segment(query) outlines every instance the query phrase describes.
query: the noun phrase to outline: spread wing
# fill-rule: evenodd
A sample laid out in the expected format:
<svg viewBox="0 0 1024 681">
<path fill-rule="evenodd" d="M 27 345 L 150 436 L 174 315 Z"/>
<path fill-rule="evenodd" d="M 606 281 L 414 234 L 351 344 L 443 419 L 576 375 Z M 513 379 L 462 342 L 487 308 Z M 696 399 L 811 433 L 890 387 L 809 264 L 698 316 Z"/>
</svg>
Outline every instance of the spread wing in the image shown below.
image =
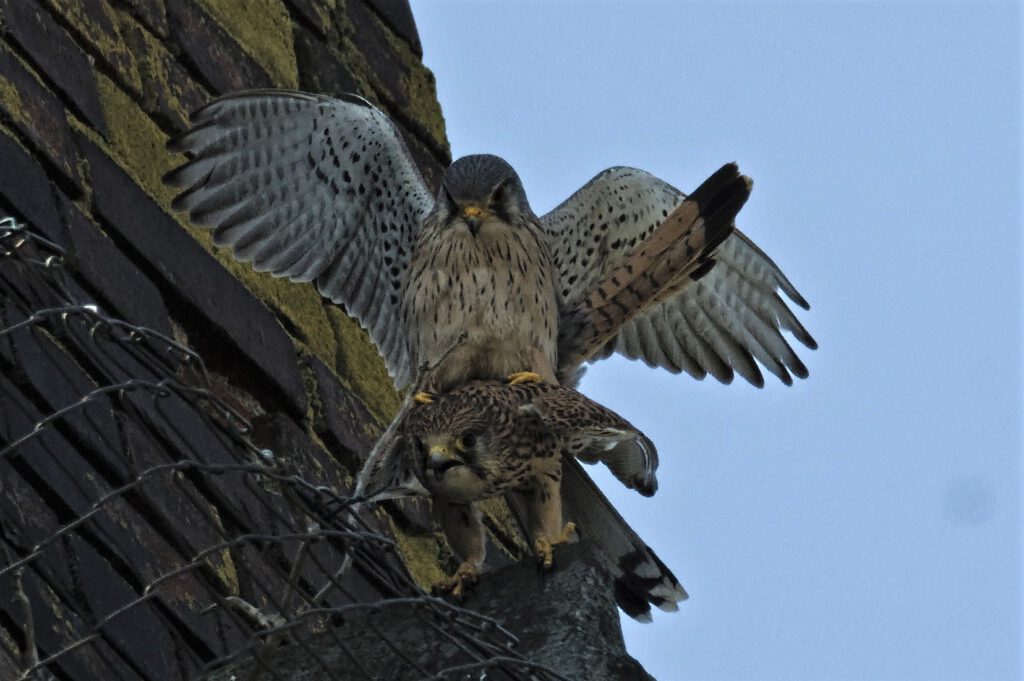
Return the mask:
<svg viewBox="0 0 1024 681">
<path fill-rule="evenodd" d="M 758 362 L 786 384 L 793 383 L 790 374 L 806 378 L 807 370 L 782 334 L 788 330 L 805 346 L 814 349 L 817 344 L 800 323 L 778 292 L 806 310 L 808 305 L 773 261 L 737 229 L 713 252 L 714 266 L 696 280 L 682 280 L 678 291 L 649 305 L 644 311 L 622 326 L 619 334 L 589 360 L 605 358 L 614 351 L 676 373 L 684 371 L 698 379 L 710 374 L 727 384 L 736 372 L 758 387 L 764 385 Z M 586 298 L 606 273 L 623 264 L 636 245 L 646 238 L 687 198 L 680 190 L 641 170 L 616 166 L 601 173 L 541 220 L 549 239 L 566 308 L 571 310 Z M 560 367 L 561 372 L 570 373 L 576 367 Z"/>
<path fill-rule="evenodd" d="M 301 282 L 314 281 L 321 294 L 342 305 L 369 332 L 399 389 L 410 381 L 414 367 L 400 310 L 414 241 L 422 218 L 434 202 L 397 129 L 385 115 L 360 97 L 337 99 L 298 92 L 266 90 L 238 93 L 215 100 L 193 114 L 193 127 L 168 145 L 170 150 L 188 153 L 189 161 L 164 177 L 167 184 L 184 189 L 171 206 L 187 212 L 193 223 L 212 229 L 216 244 L 231 246 L 237 259 L 252 262 L 254 269 Z"/>
<path fill-rule="evenodd" d="M 645 496 L 652 496 L 657 490 L 656 470 L 658 466 L 658 455 L 653 442 L 619 415 L 570 388 L 557 385 L 536 383 L 503 387 L 527 406 L 519 408 L 535 410 L 545 426 L 564 440 L 566 452 L 587 463 L 603 462 L 621 483 Z"/>
</svg>

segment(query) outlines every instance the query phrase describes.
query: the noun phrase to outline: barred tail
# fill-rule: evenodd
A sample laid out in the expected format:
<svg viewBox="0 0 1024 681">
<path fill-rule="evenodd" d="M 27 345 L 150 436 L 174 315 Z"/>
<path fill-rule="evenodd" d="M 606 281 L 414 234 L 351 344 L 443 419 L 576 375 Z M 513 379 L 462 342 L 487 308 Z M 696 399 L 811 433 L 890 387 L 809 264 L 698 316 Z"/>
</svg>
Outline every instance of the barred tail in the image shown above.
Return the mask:
<svg viewBox="0 0 1024 681">
<path fill-rule="evenodd" d="M 733 231 L 735 217 L 750 195 L 753 181 L 740 174 L 735 163 L 725 165 L 703 183 L 641 243 L 637 246 L 624 263 L 606 275 L 578 308 L 567 312 L 560 324 L 559 347 L 559 373 L 570 372 L 598 352 L 631 320 L 649 306 L 676 292 L 687 283 L 705 275 L 714 265 L 714 251 Z"/>
</svg>

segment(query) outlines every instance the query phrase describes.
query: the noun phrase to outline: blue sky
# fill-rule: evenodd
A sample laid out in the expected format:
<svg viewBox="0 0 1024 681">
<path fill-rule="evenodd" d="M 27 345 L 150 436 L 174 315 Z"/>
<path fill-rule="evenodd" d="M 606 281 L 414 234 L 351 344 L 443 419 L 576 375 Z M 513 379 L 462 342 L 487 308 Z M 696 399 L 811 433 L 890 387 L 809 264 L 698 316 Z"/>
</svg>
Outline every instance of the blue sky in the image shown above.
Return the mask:
<svg viewBox="0 0 1024 681">
<path fill-rule="evenodd" d="M 1016 3 L 460 3 L 412 0 L 427 63 L 435 72 L 453 154 L 499 153 L 519 171 L 535 212 L 543 214 L 606 166 L 639 166 L 688 191 L 725 162 L 735 160 L 756 184 L 738 224 L 778 262 L 813 306 L 802 318 L 822 349 L 802 353 L 812 377 L 789 389 L 771 380 L 764 390 L 675 376 L 620 359 L 593 366 L 582 390 L 623 414 L 652 437 L 661 451 L 660 491 L 650 500 L 623 489 L 608 475 L 595 475 L 616 505 L 678 575 L 692 596 L 675 615 L 658 613 L 650 626 L 623 621 L 628 648 L 657 678 L 664 679 L 1010 679 L 1022 674 L 1021 377 L 1021 9 Z"/>
</svg>

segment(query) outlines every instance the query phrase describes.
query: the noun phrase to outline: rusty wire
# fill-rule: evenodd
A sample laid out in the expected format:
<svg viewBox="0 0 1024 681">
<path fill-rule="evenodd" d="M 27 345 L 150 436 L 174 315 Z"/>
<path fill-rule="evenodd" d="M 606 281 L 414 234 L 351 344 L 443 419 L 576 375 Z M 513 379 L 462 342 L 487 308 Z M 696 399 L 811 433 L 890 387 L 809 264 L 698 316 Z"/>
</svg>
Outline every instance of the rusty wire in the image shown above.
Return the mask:
<svg viewBox="0 0 1024 681">
<path fill-rule="evenodd" d="M 251 441 L 252 424 L 213 389 L 203 359 L 173 338 L 104 313 L 66 264 L 62 247 L 7 217 L 0 225 L 0 555 L 0 677 L 23 679 L 289 679 L 287 660 L 296 660 L 323 679 L 562 679 L 562 675 L 525 659 L 513 649 L 516 638 L 492 619 L 425 594 L 409 576 L 390 536 L 335 477 L 315 480 L 300 472 L 291 452 L 263 450 Z M 409 647 L 399 627 L 422 630 L 436 656 Z"/>
</svg>

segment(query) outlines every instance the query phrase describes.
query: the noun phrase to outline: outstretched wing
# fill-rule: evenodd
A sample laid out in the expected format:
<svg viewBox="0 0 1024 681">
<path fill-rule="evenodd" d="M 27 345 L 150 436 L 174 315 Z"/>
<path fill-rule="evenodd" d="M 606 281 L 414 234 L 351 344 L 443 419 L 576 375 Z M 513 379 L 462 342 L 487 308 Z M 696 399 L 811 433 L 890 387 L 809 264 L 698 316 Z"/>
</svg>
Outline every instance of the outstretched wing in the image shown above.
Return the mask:
<svg viewBox="0 0 1024 681">
<path fill-rule="evenodd" d="M 434 202 L 397 129 L 384 114 L 357 96 L 338 99 L 292 91 L 267 90 L 238 93 L 215 100 L 193 114 L 193 128 L 168 144 L 170 150 L 190 154 L 187 163 L 165 176 L 166 184 L 184 189 L 171 206 L 186 211 L 195 224 L 213 229 L 215 243 L 231 246 L 237 258 L 253 263 L 254 269 L 298 281 L 314 281 L 321 294 L 342 305 L 370 333 L 399 389 L 409 383 L 414 366 L 400 309 L 416 232 Z"/>
<path fill-rule="evenodd" d="M 793 382 L 790 373 L 803 378 L 808 372 L 782 334 L 785 329 L 812 350 L 817 345 L 777 292 L 781 290 L 796 304 L 807 309 L 807 303 L 771 259 L 737 229 L 711 254 L 715 265 L 708 271 L 696 271 L 696 280 L 684 278 L 676 292 L 652 304 L 626 324 L 591 361 L 608 356 L 613 351 L 677 373 L 683 370 L 698 379 L 710 374 L 727 384 L 736 372 L 756 386 L 764 385 L 757 361 L 787 384 Z M 636 246 L 645 240 L 687 197 L 669 184 L 641 170 L 616 166 L 601 173 L 541 220 L 549 238 L 567 310 L 578 307 L 607 273 L 624 264 Z M 576 367 L 562 366 L 559 373 L 570 374 Z"/>
<path fill-rule="evenodd" d="M 545 426 L 565 442 L 566 452 L 587 463 L 603 462 L 621 483 L 645 496 L 652 496 L 657 490 L 656 470 L 658 466 L 657 451 L 652 441 L 621 416 L 570 388 L 552 384 L 530 383 L 503 387 L 511 394 L 519 394 L 518 402 L 536 411 Z"/>
</svg>

